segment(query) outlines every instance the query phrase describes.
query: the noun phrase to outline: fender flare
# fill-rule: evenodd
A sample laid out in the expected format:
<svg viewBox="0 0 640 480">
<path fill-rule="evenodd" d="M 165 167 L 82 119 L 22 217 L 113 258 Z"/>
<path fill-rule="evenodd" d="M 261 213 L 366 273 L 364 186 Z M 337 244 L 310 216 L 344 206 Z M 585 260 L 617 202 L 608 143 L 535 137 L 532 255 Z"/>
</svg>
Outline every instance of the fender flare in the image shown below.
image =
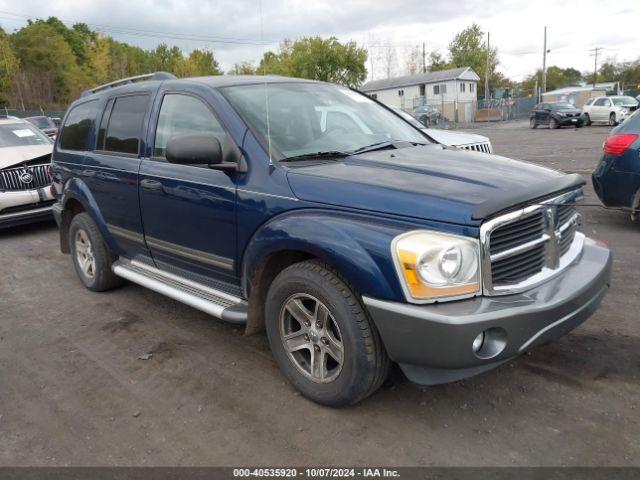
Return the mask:
<svg viewBox="0 0 640 480">
<path fill-rule="evenodd" d="M 251 289 L 251 280 L 259 269 L 269 257 L 280 252 L 291 251 L 300 252 L 324 261 L 335 269 L 361 294 L 383 299 L 400 300 L 404 297 L 393 263 L 390 250 L 391 239 L 412 227 L 382 222 L 372 222 L 370 217 L 342 212 L 309 209 L 289 211 L 273 218 L 256 231 L 245 249 L 242 260 L 242 286 L 246 297 L 250 299 Z"/>
<path fill-rule="evenodd" d="M 96 224 L 100 232 L 105 243 L 110 250 L 117 254 L 123 253 L 110 232 L 97 204 L 87 185 L 79 179 L 75 177 L 69 180 L 65 186 L 63 195 L 60 199 L 63 215 L 68 208 L 69 201 L 74 200 L 80 203 L 85 211 L 92 219 Z M 61 227 L 61 246 L 63 241 L 63 230 Z"/>
</svg>

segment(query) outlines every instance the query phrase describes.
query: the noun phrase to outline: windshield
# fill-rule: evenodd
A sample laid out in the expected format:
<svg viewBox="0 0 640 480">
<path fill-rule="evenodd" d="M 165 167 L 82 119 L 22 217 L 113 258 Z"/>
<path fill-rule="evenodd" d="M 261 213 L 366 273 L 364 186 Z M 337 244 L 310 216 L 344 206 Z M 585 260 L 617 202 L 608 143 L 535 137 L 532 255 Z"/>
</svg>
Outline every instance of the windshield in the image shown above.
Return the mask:
<svg viewBox="0 0 640 480">
<path fill-rule="evenodd" d="M 28 121 L 39 128 L 44 129 L 56 128 L 55 127 L 55 125 L 49 118 L 45 117 L 32 117 L 25 119 Z"/>
<path fill-rule="evenodd" d="M 25 123 L 16 123 L 14 124 L 4 124 L 0 125 L 0 148 L 36 145 L 45 145 L 53 143 L 46 135 L 32 125 Z"/>
<path fill-rule="evenodd" d="M 552 109 L 556 110 L 569 109 L 573 109 L 577 108 L 573 105 L 567 102 L 559 102 L 557 103 L 551 104 Z"/>
<path fill-rule="evenodd" d="M 424 128 L 424 125 L 419 122 L 419 120 L 414 117 L 410 114 L 401 109 L 397 108 L 393 108 L 393 110 L 397 113 L 404 119 L 415 127 L 420 129 Z"/>
<path fill-rule="evenodd" d="M 344 87 L 326 84 L 289 82 L 234 86 L 221 89 L 226 98 L 263 139 L 270 137 L 269 143 L 274 154 L 283 158 L 326 152 L 351 152 L 375 144 L 388 141 L 403 141 L 415 143 L 429 143 L 428 138 L 394 114 L 367 97 Z"/>
<path fill-rule="evenodd" d="M 632 97 L 626 96 L 622 97 L 616 97 L 612 98 L 614 105 L 637 105 L 638 101 Z"/>
</svg>

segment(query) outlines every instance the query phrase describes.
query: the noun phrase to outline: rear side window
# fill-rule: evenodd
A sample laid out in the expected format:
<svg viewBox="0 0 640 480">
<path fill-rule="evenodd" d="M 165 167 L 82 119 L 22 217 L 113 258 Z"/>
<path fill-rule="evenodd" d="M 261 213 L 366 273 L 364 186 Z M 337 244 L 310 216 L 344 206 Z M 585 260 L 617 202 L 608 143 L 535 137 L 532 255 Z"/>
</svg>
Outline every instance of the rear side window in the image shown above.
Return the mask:
<svg viewBox="0 0 640 480">
<path fill-rule="evenodd" d="M 87 148 L 88 137 L 93 121 L 97 115 L 98 101 L 91 101 L 73 107 L 66 119 L 60 135 L 60 149 L 83 151 Z"/>
<path fill-rule="evenodd" d="M 132 95 L 116 98 L 113 105 L 104 137 L 104 150 L 107 151 L 133 155 L 137 155 L 139 151 L 140 138 L 144 119 L 149 101 L 149 95 Z"/>
</svg>

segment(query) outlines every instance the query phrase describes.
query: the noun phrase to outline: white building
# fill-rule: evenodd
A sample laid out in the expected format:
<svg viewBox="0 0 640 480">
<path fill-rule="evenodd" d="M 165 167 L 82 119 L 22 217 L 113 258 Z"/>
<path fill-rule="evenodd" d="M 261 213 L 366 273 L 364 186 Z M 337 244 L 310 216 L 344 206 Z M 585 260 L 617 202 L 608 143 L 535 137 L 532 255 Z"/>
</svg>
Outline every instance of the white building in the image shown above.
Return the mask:
<svg viewBox="0 0 640 480">
<path fill-rule="evenodd" d="M 405 76 L 381 80 L 375 80 L 365 83 L 360 90 L 370 95 L 379 101 L 389 106 L 402 108 L 406 110 L 412 110 L 414 104 L 426 103 L 437 106 L 444 103 L 469 103 L 477 101 L 477 84 L 480 78 L 470 67 L 452 69 Z"/>
</svg>

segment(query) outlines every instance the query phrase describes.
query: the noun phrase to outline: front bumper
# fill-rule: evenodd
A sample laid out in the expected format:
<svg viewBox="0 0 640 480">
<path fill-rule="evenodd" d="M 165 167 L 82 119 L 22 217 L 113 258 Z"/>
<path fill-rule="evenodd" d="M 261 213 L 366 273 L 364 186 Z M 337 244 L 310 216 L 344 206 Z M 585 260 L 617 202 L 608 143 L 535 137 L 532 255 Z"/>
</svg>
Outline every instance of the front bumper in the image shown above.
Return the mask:
<svg viewBox="0 0 640 480">
<path fill-rule="evenodd" d="M 0 228 L 5 228 L 23 224 L 52 218 L 51 213 L 53 198 L 49 187 L 30 190 L 0 192 Z"/>
<path fill-rule="evenodd" d="M 380 300 L 368 297 L 362 298 L 381 336 L 390 358 L 398 363 L 409 379 L 419 384 L 435 384 L 451 382 L 487 371 L 536 346 L 564 335 L 585 321 L 597 308 L 608 287 L 612 260 L 610 250 L 586 238 L 583 251 L 578 259 L 560 275 L 542 285 L 520 294 L 477 298 L 452 302 L 427 305 L 415 305 Z M 492 332 L 493 336 L 487 336 L 488 340 L 497 342 L 494 350 L 488 349 L 481 357 L 472 350 L 473 341 L 483 331 Z"/>
<path fill-rule="evenodd" d="M 558 118 L 558 122 L 560 126 L 562 126 L 583 125 L 584 121 L 584 116 L 579 116 L 581 117 L 562 117 Z"/>
</svg>

